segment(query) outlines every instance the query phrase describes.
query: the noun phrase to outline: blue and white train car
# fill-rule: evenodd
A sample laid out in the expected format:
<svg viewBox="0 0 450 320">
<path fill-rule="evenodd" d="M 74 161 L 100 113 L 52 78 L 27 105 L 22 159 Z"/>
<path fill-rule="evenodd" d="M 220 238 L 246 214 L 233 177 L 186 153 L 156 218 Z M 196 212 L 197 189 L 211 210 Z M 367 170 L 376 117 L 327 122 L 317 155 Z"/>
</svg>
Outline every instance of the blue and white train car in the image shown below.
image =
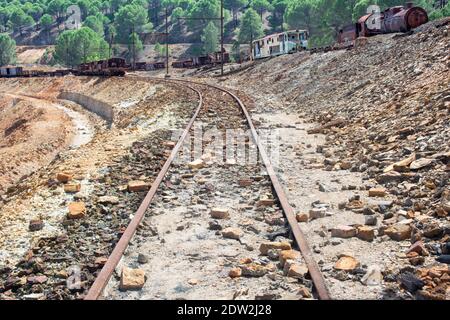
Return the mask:
<svg viewBox="0 0 450 320">
<path fill-rule="evenodd" d="M 291 30 L 280 33 L 269 35 L 263 38 L 253 41 L 252 46 L 252 53 L 253 59 L 257 59 L 264 58 L 286 54 L 292 53 L 297 51 L 301 49 L 307 49 L 308 45 L 308 41 L 309 35 L 306 30 Z"/>
</svg>

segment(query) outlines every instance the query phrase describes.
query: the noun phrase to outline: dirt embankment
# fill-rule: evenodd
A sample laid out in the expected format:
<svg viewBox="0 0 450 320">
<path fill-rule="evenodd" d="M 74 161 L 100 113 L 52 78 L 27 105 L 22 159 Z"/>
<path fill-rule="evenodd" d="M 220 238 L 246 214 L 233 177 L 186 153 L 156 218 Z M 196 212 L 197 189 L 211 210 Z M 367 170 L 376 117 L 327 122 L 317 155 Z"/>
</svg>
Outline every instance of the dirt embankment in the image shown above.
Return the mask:
<svg viewBox="0 0 450 320">
<path fill-rule="evenodd" d="M 38 103 L 5 96 L 0 97 L 0 194 L 4 192 L 17 181 L 24 178 L 39 168 L 52 160 L 56 154 L 68 144 L 73 134 L 70 117 L 62 110 L 59 110 L 45 101 Z"/>
<path fill-rule="evenodd" d="M 155 91 L 149 84 L 130 79 L 116 79 L 82 78 L 70 76 L 62 78 L 50 78 L 28 79 L 24 78 L 10 79 L 4 79 L 0 84 L 0 194 L 5 192 L 16 183 L 43 166 L 48 164 L 59 152 L 80 141 L 84 141 L 87 133 L 85 126 L 80 124 L 87 122 L 80 114 L 64 107 L 57 98 L 61 90 L 80 93 L 111 105 L 115 114 L 124 116 L 117 116 L 118 122 L 134 116 L 134 109 L 138 113 L 142 111 L 138 103 L 143 99 L 150 98 Z M 77 138 L 77 133 L 82 136 Z"/>
</svg>

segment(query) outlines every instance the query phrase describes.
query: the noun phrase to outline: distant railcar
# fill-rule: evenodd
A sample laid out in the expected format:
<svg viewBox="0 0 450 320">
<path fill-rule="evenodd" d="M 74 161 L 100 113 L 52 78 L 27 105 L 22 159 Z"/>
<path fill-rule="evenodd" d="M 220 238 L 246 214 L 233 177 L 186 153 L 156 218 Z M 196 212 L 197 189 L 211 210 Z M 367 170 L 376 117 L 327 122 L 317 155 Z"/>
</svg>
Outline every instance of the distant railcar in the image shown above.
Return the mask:
<svg viewBox="0 0 450 320">
<path fill-rule="evenodd" d="M 15 77 L 22 76 L 23 74 L 23 69 L 22 67 L 14 66 L 2 66 L 4 67 L 0 67 L 0 75 L 3 77 Z"/>
<path fill-rule="evenodd" d="M 172 63 L 172 68 L 196 68 L 206 66 L 214 66 L 218 65 L 222 63 L 222 54 L 221 50 L 216 52 L 196 57 L 188 58 L 190 59 L 176 61 Z M 230 56 L 228 52 L 224 51 L 223 54 L 224 63 L 230 63 Z"/>
<path fill-rule="evenodd" d="M 271 57 L 280 55 L 287 54 L 308 48 L 308 41 L 309 35 L 308 31 L 304 30 L 292 30 L 265 36 L 264 38 L 258 39 L 252 42 L 252 55 L 253 59 L 258 59 Z"/>
<path fill-rule="evenodd" d="M 125 59 L 121 58 L 109 58 L 111 59 L 95 61 L 87 63 L 80 64 L 77 68 L 76 73 L 77 75 L 96 76 L 125 76 L 126 63 Z"/>
</svg>

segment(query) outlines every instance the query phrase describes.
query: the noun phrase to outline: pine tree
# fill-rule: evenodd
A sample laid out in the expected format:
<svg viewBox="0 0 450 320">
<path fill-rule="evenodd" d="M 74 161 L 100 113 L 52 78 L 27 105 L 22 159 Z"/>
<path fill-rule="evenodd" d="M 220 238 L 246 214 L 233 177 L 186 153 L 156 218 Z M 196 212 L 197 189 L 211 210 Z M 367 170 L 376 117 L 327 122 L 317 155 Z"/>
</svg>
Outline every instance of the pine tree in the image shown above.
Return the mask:
<svg viewBox="0 0 450 320">
<path fill-rule="evenodd" d="M 216 52 L 218 47 L 219 42 L 218 37 L 219 39 L 219 31 L 218 29 L 213 22 L 209 22 L 209 23 L 206 28 L 205 28 L 201 37 L 201 39 L 203 43 L 203 49 L 204 53 L 208 54 L 214 52 Z"/>
</svg>

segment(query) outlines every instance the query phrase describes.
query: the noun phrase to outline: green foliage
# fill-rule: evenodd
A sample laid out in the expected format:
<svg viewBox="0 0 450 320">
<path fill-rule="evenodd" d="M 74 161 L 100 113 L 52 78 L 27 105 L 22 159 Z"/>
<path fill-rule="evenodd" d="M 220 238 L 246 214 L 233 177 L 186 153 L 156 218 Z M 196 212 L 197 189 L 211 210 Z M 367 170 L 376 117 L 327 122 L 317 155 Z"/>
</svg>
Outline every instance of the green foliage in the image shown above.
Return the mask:
<svg viewBox="0 0 450 320">
<path fill-rule="evenodd" d="M 158 57 L 162 57 L 166 56 L 166 46 L 165 44 L 163 45 L 157 42 L 155 45 L 154 49 Z M 170 47 L 169 49 L 169 55 L 170 53 Z"/>
<path fill-rule="evenodd" d="M 248 5 L 249 0 L 224 0 L 224 7 L 232 12 L 233 21 L 234 23 L 234 27 L 237 27 L 238 23 L 238 14 L 239 10 Z"/>
<path fill-rule="evenodd" d="M 34 21 L 32 17 L 28 15 L 20 8 L 17 8 L 11 13 L 10 20 L 11 25 L 15 31 L 20 31 L 22 34 L 22 28 L 30 26 L 34 24 Z"/>
<path fill-rule="evenodd" d="M 250 8 L 245 11 L 245 12 L 241 21 L 238 37 L 240 43 L 247 43 L 251 44 L 252 41 L 263 36 L 264 35 L 262 22 L 257 12 L 254 9 Z"/>
<path fill-rule="evenodd" d="M 232 56 L 234 61 L 240 61 L 241 56 L 240 55 L 240 43 L 238 41 L 234 41 L 232 48 Z"/>
<path fill-rule="evenodd" d="M 54 21 L 53 17 L 52 16 L 48 14 L 45 14 L 40 18 L 39 23 L 44 30 L 49 30 L 51 27 Z"/>
<path fill-rule="evenodd" d="M 47 13 L 51 14 L 51 15 L 56 17 L 59 18 L 63 17 L 67 8 L 69 5 L 69 3 L 68 3 L 63 0 L 51 0 L 48 4 L 47 9 Z"/>
<path fill-rule="evenodd" d="M 206 31 L 211 21 L 206 19 L 220 17 L 220 0 L 0 0 L 0 32 L 21 32 L 38 21 L 46 35 L 53 24 L 57 26 L 60 31 L 68 15 L 66 11 L 69 6 L 75 4 L 80 7 L 82 15 L 82 25 L 95 31 L 99 37 L 105 37 L 109 42 L 114 35 L 114 43 L 127 45 L 132 31 L 138 34 L 152 32 L 154 26 L 160 33 L 164 28 L 164 16 L 166 7 L 171 18 L 169 22 L 172 34 L 183 34 L 185 24 L 194 35 L 194 41 L 201 40 L 210 30 Z M 407 0 L 224 0 L 225 23 L 233 17 L 233 23 L 225 25 L 225 36 L 228 42 L 235 32 L 240 42 L 248 43 L 251 39 L 252 33 L 254 39 L 262 35 L 264 30 L 260 19 L 264 12 L 270 11 L 268 19 L 271 32 L 297 28 L 309 30 L 312 44 L 323 44 L 331 42 L 341 27 L 355 21 L 366 13 L 369 5 L 376 4 L 383 10 L 387 7 L 404 4 Z M 415 5 L 425 8 L 432 20 L 450 15 L 450 4 L 439 10 L 432 8 L 436 0 L 414 0 Z M 200 18 L 199 20 L 177 20 L 181 17 Z M 214 27 L 219 28 L 220 20 L 213 20 Z M 256 22 L 255 16 L 259 18 L 260 22 Z"/>
<path fill-rule="evenodd" d="M 219 30 L 215 25 L 213 22 L 210 22 L 204 30 L 201 39 L 203 43 L 203 50 L 205 54 L 216 52 L 219 44 Z"/>
<path fill-rule="evenodd" d="M 4 34 L 0 34 L 0 66 L 11 64 L 15 63 L 16 55 L 16 44 L 14 40 L 8 35 Z"/>
<path fill-rule="evenodd" d="M 282 30 L 283 28 L 283 24 L 284 20 L 283 16 L 286 9 L 288 0 L 272 0 L 272 7 L 271 14 L 268 19 L 271 27 L 272 31 L 277 32 Z"/>
<path fill-rule="evenodd" d="M 131 58 L 130 61 L 136 62 L 138 54 L 143 50 L 143 45 L 137 33 L 131 33 L 128 39 L 128 50 L 130 58 Z"/>
<path fill-rule="evenodd" d="M 450 2 L 446 4 L 446 6 L 441 9 L 435 11 L 429 16 L 430 20 L 434 20 L 443 18 L 444 17 L 449 17 L 450 15 Z"/>
<path fill-rule="evenodd" d="M 146 25 L 151 27 L 151 23 L 149 23 L 147 11 L 142 6 L 135 4 L 130 4 L 121 7 L 115 15 L 115 22 L 117 30 L 118 36 L 118 40 L 124 42 L 128 41 L 129 35 L 133 32 L 139 32 L 143 29 L 141 28 Z"/>
<path fill-rule="evenodd" d="M 104 28 L 102 16 L 100 13 L 99 15 L 95 16 L 89 16 L 84 20 L 83 25 L 83 26 L 91 28 L 93 30 L 101 36 L 103 37 L 104 35 Z"/>
<path fill-rule="evenodd" d="M 318 1 L 312 0 L 294 0 L 288 3 L 285 14 L 285 19 L 288 24 L 291 28 L 300 29 L 306 29 L 311 30 L 313 23 L 314 19 L 318 13 L 317 9 L 317 5 Z"/>
<path fill-rule="evenodd" d="M 220 17 L 220 0 L 196 0 L 188 9 L 188 16 L 191 18 L 215 18 Z M 200 27 L 204 28 L 210 21 L 204 20 L 188 20 L 188 24 L 191 28 Z M 214 22 L 217 26 L 221 23 L 219 21 Z"/>
<path fill-rule="evenodd" d="M 72 66 L 88 62 L 106 58 L 108 57 L 108 45 L 105 40 L 98 35 L 95 31 L 87 27 L 83 27 L 77 30 L 71 30 L 65 31 L 57 38 L 55 52 L 55 57 L 56 61 L 67 66 Z"/>
<path fill-rule="evenodd" d="M 267 0 L 252 0 L 251 3 L 251 7 L 260 14 L 261 19 L 262 19 L 263 13 L 266 11 L 273 10 L 273 7 L 271 3 Z"/>
</svg>

